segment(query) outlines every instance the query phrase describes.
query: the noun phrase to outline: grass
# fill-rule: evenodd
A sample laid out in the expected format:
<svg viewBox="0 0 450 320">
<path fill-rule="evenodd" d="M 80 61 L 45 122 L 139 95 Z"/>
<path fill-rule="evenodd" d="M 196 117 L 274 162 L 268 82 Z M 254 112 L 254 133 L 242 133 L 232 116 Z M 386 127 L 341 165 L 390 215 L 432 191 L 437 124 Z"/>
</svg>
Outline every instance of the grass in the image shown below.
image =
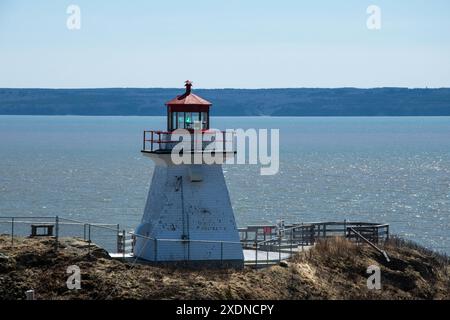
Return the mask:
<svg viewBox="0 0 450 320">
<path fill-rule="evenodd" d="M 83 242 L 72 239 L 62 239 L 60 248 L 56 253 L 52 240 L 18 238 L 15 246 L 11 248 L 9 238 L 0 236 L 0 299 L 23 299 L 25 290 L 35 289 L 37 299 L 450 299 L 449 260 L 445 255 L 438 254 L 411 242 L 394 237 L 381 247 L 389 253 L 392 262 L 387 263 L 383 256 L 367 245 L 358 245 L 342 238 L 336 238 L 319 241 L 313 249 L 297 254 L 283 266 L 275 266 L 259 270 L 247 268 L 243 270 L 211 270 L 205 269 L 189 270 L 173 267 L 160 267 L 144 265 L 133 265 L 109 258 L 106 252 L 100 248 L 93 249 L 90 257 Z M 79 265 L 82 272 L 81 290 L 75 291 L 66 289 L 67 276 L 66 271 L 68 265 Z M 382 290 L 368 290 L 367 285 L 367 267 L 375 264 L 381 268 Z"/>
</svg>

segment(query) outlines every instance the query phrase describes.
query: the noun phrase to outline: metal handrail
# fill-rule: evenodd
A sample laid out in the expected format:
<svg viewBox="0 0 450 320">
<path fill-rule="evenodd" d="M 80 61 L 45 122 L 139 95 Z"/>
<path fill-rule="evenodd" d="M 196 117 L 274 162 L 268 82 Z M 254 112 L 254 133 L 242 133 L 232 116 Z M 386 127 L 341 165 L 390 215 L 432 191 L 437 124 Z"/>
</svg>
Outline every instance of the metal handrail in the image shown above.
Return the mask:
<svg viewBox="0 0 450 320">
<path fill-rule="evenodd" d="M 389 224 L 383 224 L 367 222 L 351 222 L 346 220 L 342 222 L 331 222 L 305 223 L 292 225 L 279 230 L 285 235 L 280 235 L 272 236 L 270 239 L 258 240 L 258 230 L 254 230 L 248 231 L 249 228 L 239 228 L 238 232 L 245 233 L 250 232 L 255 234 L 255 238 L 251 239 L 245 238 L 241 240 L 244 244 L 249 244 L 253 246 L 257 246 L 262 244 L 283 240 L 287 233 L 289 237 L 285 240 L 291 242 L 293 245 L 294 241 L 294 232 L 299 230 L 302 235 L 302 238 L 295 242 L 301 242 L 303 246 L 304 241 L 314 243 L 316 239 L 325 238 L 327 237 L 327 233 L 342 233 L 347 236 L 347 227 L 353 227 L 359 230 L 373 231 L 377 236 L 384 236 L 389 237 Z M 274 228 L 274 225 L 258 225 L 248 227 L 256 227 L 263 230 L 266 227 Z M 327 226 L 343 226 L 343 228 L 337 229 L 328 229 Z M 305 231 L 310 237 L 305 239 Z M 315 228 L 319 225 L 319 229 Z"/>
<path fill-rule="evenodd" d="M 155 241 L 155 240 L 159 241 L 172 242 L 190 242 L 209 243 L 215 243 L 234 244 L 242 244 L 241 240 L 240 242 L 234 241 L 230 241 L 210 240 L 197 240 L 187 239 L 189 240 L 183 239 L 177 239 L 155 238 L 137 234 L 133 233 L 135 232 L 128 231 L 130 232 L 126 232 L 131 235 L 149 240 Z"/>
<path fill-rule="evenodd" d="M 386 251 L 379 248 L 374 244 L 357 231 L 352 227 L 348 227 L 348 231 L 349 230 L 355 234 L 365 242 L 384 256 L 388 263 L 389 261 L 390 263 L 390 259 Z"/>
<path fill-rule="evenodd" d="M 223 258 L 223 249 L 224 245 L 240 245 L 245 247 L 251 244 L 255 250 L 255 263 L 258 264 L 258 253 L 261 249 L 268 254 L 264 260 L 268 265 L 269 261 L 281 260 L 281 252 L 290 253 L 291 257 L 294 251 L 293 247 L 298 246 L 313 245 L 316 240 L 326 236 L 327 232 L 335 233 L 345 230 L 344 236 L 348 237 L 348 230 L 355 234 L 365 242 L 373 243 L 362 235 L 361 232 L 374 230 L 374 239 L 378 239 L 379 236 L 389 238 L 389 224 L 382 224 L 366 222 L 352 222 L 348 221 L 340 222 L 329 222 L 307 223 L 288 225 L 281 229 L 275 234 L 271 232 L 268 239 L 258 239 L 260 234 L 258 231 L 265 227 L 273 228 L 276 225 L 259 225 L 250 232 L 255 234 L 255 239 L 243 239 L 239 241 L 234 241 L 179 239 L 157 238 L 137 234 L 133 231 L 129 231 L 121 230 L 119 225 L 113 224 L 91 223 L 69 218 L 60 218 L 57 216 L 42 216 L 38 217 L 0 217 L 0 224 L 5 223 L 11 223 L 11 243 L 13 246 L 15 232 L 14 225 L 20 223 L 32 223 L 39 219 L 46 220 L 56 225 L 55 247 L 57 250 L 60 234 L 59 225 L 83 225 L 84 238 L 89 244 L 89 253 L 91 249 L 91 228 L 96 227 L 112 231 L 116 233 L 119 241 L 119 235 L 123 235 L 120 241 L 123 242 L 122 250 L 125 259 L 125 252 L 129 246 L 130 240 L 125 237 L 127 235 L 131 235 L 132 239 L 140 238 L 156 242 L 176 242 L 192 244 L 196 243 L 215 244 L 220 245 L 221 259 Z M 269 259 L 269 252 L 278 252 L 278 259 Z M 250 228 L 238 228 L 239 232 L 246 232 Z M 344 226 L 345 229 L 336 229 L 337 225 Z M 272 247 L 262 248 L 264 246 L 278 246 L 278 249 Z M 33 221 L 24 221 L 19 219 L 35 220 Z M 374 248 L 378 248 L 379 252 L 384 252 L 374 245 Z M 326 227 L 335 227 L 330 230 Z"/>
<path fill-rule="evenodd" d="M 161 140 L 161 135 L 168 134 L 172 134 L 173 132 L 154 130 L 143 130 L 143 151 L 148 151 L 152 152 L 156 150 L 161 150 L 154 148 L 154 144 L 158 144 L 160 149 L 161 144 L 168 144 L 181 142 L 176 140 Z M 205 141 L 202 140 L 202 142 L 212 142 L 210 143 L 216 142 L 224 144 L 224 150 L 226 143 L 233 142 L 233 137 L 231 140 L 226 139 L 227 133 L 235 134 L 229 131 L 220 131 L 207 129 L 205 130 L 199 130 L 202 136 L 210 134 L 213 135 L 220 133 L 223 138 L 221 140 Z M 150 144 L 150 149 L 147 148 L 147 142 L 151 143 Z M 147 138 L 147 134 L 152 134 L 150 139 Z M 159 138 L 154 138 L 155 133 Z M 199 140 L 192 140 L 189 142 L 194 142 Z M 190 129 L 185 129 L 188 130 Z"/>
<path fill-rule="evenodd" d="M 59 218 L 60 220 L 64 220 L 68 221 L 75 222 L 75 224 L 91 225 L 92 226 L 109 230 L 113 231 L 117 231 L 117 228 L 118 224 L 111 224 L 95 223 L 83 222 L 78 220 L 66 218 Z M 110 226 L 114 226 L 116 228 L 111 228 Z"/>
</svg>

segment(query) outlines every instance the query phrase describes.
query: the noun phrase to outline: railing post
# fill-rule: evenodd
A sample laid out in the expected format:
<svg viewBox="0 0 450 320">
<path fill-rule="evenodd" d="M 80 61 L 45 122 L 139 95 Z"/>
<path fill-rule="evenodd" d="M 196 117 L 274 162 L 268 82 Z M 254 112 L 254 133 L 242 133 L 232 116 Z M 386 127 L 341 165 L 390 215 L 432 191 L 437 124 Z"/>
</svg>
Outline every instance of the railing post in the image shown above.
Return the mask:
<svg viewBox="0 0 450 320">
<path fill-rule="evenodd" d="M 125 230 L 122 230 L 122 240 L 123 238 L 122 243 L 123 255 L 123 259 L 125 259 L 126 253 L 126 235 Z"/>
<path fill-rule="evenodd" d="M 143 131 L 143 150 L 147 149 L 146 148 L 146 131 Z"/>
<path fill-rule="evenodd" d="M 153 147 L 154 137 L 154 133 L 155 132 L 151 131 L 151 149 L 152 153 L 154 149 Z"/>
<path fill-rule="evenodd" d="M 281 260 L 281 235 L 280 235 L 278 240 L 278 244 L 279 258 L 279 263 Z"/>
<path fill-rule="evenodd" d="M 56 216 L 55 219 L 55 247 L 56 251 L 58 249 L 59 241 L 59 216 Z"/>
<path fill-rule="evenodd" d="M 374 227 L 372 227 L 372 238 L 373 236 L 372 242 L 376 243 L 377 245 L 378 243 L 378 228 Z"/>
<path fill-rule="evenodd" d="M 255 268 L 257 268 L 258 256 L 258 243 L 256 238 L 255 243 Z"/>
<path fill-rule="evenodd" d="M 292 228 L 291 227 L 290 238 L 290 254 L 291 258 L 293 254 L 293 233 L 294 229 Z"/>
<path fill-rule="evenodd" d="M 161 134 L 162 133 L 158 132 L 158 148 L 161 149 Z"/>
<path fill-rule="evenodd" d="M 89 222 L 88 227 L 88 253 L 90 256 L 91 252 L 91 225 Z"/>
<path fill-rule="evenodd" d="M 117 251 L 119 254 L 120 250 L 120 226 L 121 225 L 117 224 L 116 235 L 116 239 L 117 239 L 116 243 L 117 247 Z"/>
<path fill-rule="evenodd" d="M 11 222 L 11 246 L 13 246 L 14 240 L 14 217 L 12 217 Z"/>
<path fill-rule="evenodd" d="M 344 239 L 346 236 L 346 232 L 347 234 L 346 229 L 347 221 L 348 220 L 344 219 L 344 226 L 343 230 L 344 234 Z"/>
<path fill-rule="evenodd" d="M 301 226 L 301 228 L 302 232 L 301 230 L 302 239 L 301 243 L 302 253 L 304 250 L 304 230 L 305 232 L 304 228 L 304 224 L 302 221 Z"/>
</svg>

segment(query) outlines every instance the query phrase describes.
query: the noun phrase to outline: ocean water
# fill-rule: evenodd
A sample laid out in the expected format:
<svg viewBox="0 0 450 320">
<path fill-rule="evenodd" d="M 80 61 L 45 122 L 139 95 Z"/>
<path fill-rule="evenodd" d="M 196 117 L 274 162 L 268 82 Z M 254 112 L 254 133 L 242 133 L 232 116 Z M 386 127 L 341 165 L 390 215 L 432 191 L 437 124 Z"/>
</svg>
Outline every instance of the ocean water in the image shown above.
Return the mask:
<svg viewBox="0 0 450 320">
<path fill-rule="evenodd" d="M 275 128 L 280 130 L 280 172 L 273 176 L 260 176 L 259 165 L 226 165 L 224 170 L 238 225 L 272 222 L 282 218 L 287 222 L 306 222 L 326 220 L 354 220 L 390 223 L 392 232 L 413 240 L 433 249 L 450 253 L 450 117 L 362 117 L 340 118 L 330 117 L 280 118 L 258 117 L 212 117 L 213 127 L 222 129 L 231 128 Z M 57 215 L 84 221 L 118 224 L 132 230 L 140 221 L 153 169 L 152 161 L 140 155 L 143 129 L 165 129 L 165 117 L 88 117 L 66 116 L 0 116 L 0 217 L 13 216 L 50 216 Z"/>
</svg>

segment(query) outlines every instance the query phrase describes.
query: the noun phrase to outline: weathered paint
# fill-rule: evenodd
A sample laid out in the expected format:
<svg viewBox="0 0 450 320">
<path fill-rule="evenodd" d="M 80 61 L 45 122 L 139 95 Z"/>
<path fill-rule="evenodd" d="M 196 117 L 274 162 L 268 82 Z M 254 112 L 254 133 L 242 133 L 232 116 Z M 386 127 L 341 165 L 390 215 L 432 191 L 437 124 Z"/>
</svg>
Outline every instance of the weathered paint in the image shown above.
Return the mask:
<svg viewBox="0 0 450 320">
<path fill-rule="evenodd" d="M 136 234 L 159 240 L 150 240 L 137 236 L 134 251 L 135 256 L 150 261 L 183 261 L 190 260 L 205 261 L 214 260 L 243 261 L 243 253 L 228 192 L 221 165 L 173 165 L 167 155 L 145 154 L 152 158 L 156 164 L 141 224 L 136 228 Z M 202 179 L 191 179 L 192 172 Z M 205 241 L 218 241 L 213 243 L 207 242 L 198 242 L 194 240 Z"/>
</svg>

